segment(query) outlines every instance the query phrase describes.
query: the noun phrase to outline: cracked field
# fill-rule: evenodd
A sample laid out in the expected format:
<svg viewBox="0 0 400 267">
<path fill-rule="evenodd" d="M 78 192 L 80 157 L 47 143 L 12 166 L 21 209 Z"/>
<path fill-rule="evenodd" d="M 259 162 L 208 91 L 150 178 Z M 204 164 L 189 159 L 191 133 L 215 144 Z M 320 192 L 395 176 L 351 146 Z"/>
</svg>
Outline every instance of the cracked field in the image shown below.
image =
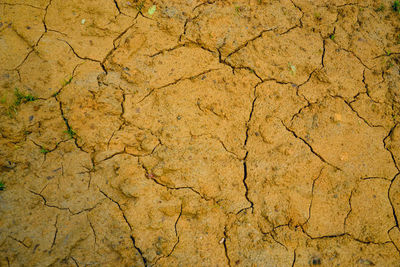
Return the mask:
<svg viewBox="0 0 400 267">
<path fill-rule="evenodd" d="M 213 0 L 130 0 L 0 0 L 0 180 L 4 185 L 0 189 L 0 266 L 372 266 L 400 266 L 400 233 L 398 217 L 400 212 L 400 20 L 400 13 L 393 10 L 393 1 L 351 0 L 249 0 L 245 1 Z"/>
</svg>

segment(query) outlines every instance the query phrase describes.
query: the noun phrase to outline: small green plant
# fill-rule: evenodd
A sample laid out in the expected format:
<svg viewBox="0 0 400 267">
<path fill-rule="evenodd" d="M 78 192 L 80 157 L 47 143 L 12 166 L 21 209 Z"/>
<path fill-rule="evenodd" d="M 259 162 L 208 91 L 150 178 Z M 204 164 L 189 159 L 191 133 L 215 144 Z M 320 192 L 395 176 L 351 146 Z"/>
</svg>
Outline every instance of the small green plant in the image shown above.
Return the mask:
<svg viewBox="0 0 400 267">
<path fill-rule="evenodd" d="M 6 98 L 4 95 L 0 100 L 1 105 L 2 104 L 5 104 L 6 102 Z"/>
<path fill-rule="evenodd" d="M 385 7 L 382 3 L 377 9 L 375 9 L 376 12 L 380 12 L 384 11 Z"/>
<path fill-rule="evenodd" d="M 40 153 L 45 154 L 49 153 L 50 151 L 47 149 L 43 147 L 41 147 L 40 152 Z"/>
<path fill-rule="evenodd" d="M 30 94 L 24 94 L 19 91 L 18 88 L 15 88 L 14 94 L 15 96 L 15 100 L 13 104 L 8 107 L 7 113 L 10 118 L 12 118 L 16 115 L 17 111 L 17 107 L 23 103 L 28 102 L 34 101 L 38 99 L 38 98 Z"/>
<path fill-rule="evenodd" d="M 395 2 L 394 0 L 392 7 L 395 12 L 399 12 L 400 14 L 400 1 L 396 0 Z"/>
<path fill-rule="evenodd" d="M 148 10 L 148 13 L 150 16 L 154 14 L 156 10 L 157 6 L 156 8 L 156 5 L 151 6 Z"/>
<path fill-rule="evenodd" d="M 141 12 L 144 6 L 145 1 L 143 1 L 139 2 L 136 6 L 136 10 L 137 8 L 138 12 Z"/>
<path fill-rule="evenodd" d="M 74 77 L 70 76 L 68 78 L 63 80 L 62 82 L 62 86 L 64 87 L 71 83 L 73 78 Z"/>
<path fill-rule="evenodd" d="M 56 97 L 60 92 L 58 91 L 54 93 L 53 92 L 52 97 Z"/>
<path fill-rule="evenodd" d="M 63 132 L 69 135 L 71 139 L 75 137 L 76 136 L 76 132 L 70 128 L 67 128 L 69 129 Z"/>
<path fill-rule="evenodd" d="M 16 108 L 14 107 L 16 106 L 11 105 L 13 106 L 10 106 L 7 110 L 7 114 L 10 118 L 14 118 L 14 117 L 17 112 Z"/>
<path fill-rule="evenodd" d="M 297 74 L 296 73 L 296 67 L 290 63 L 288 63 L 288 67 L 292 74 L 293 75 Z"/>
<path fill-rule="evenodd" d="M 316 13 L 315 11 L 314 16 L 317 20 L 321 20 L 321 14 L 317 12 Z"/>
<path fill-rule="evenodd" d="M 332 34 L 328 37 L 332 40 L 335 40 L 335 34 Z"/>
<path fill-rule="evenodd" d="M 239 6 L 235 6 L 235 11 L 238 16 L 241 16 L 242 8 Z"/>
<path fill-rule="evenodd" d="M 18 89 L 19 88 L 15 88 L 15 92 L 14 93 L 16 97 L 16 99 L 14 103 L 15 106 L 19 106 L 21 103 L 34 101 L 38 99 L 37 98 L 30 94 L 24 95 L 26 94 L 21 93 Z"/>
<path fill-rule="evenodd" d="M 0 181 L 0 191 L 3 191 L 5 189 L 5 185 L 3 181 Z"/>
<path fill-rule="evenodd" d="M 390 56 L 391 55 L 391 51 L 390 50 L 386 50 L 388 51 L 385 51 L 387 56 Z"/>
</svg>

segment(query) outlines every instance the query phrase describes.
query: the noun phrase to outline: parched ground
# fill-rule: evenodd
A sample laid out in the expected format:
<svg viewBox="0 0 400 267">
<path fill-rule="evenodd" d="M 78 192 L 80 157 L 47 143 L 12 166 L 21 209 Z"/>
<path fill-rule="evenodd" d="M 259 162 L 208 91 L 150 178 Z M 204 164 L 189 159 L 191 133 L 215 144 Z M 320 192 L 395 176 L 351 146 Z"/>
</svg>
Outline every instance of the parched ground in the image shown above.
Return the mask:
<svg viewBox="0 0 400 267">
<path fill-rule="evenodd" d="M 393 1 L 335 0 L 250 0 L 246 1 L 162 0 L 147 1 L 103 0 L 0 0 L 0 180 L 5 184 L 0 196 L 0 266 L 400 266 L 400 177 L 400 14 L 392 8 Z"/>
</svg>

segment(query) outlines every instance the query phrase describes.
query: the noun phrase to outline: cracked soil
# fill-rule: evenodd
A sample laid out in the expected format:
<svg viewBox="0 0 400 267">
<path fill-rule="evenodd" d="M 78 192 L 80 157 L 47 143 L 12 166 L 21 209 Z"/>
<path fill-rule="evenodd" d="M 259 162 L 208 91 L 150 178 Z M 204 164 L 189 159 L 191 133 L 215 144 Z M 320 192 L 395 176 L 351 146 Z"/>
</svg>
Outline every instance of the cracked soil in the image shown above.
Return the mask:
<svg viewBox="0 0 400 267">
<path fill-rule="evenodd" d="M 400 174 L 400 14 L 392 9 L 393 1 L 351 0 L 248 0 L 244 1 L 216 0 L 130 0 L 0 0 L 0 180 L 6 185 L 0 193 L 0 266 L 396 266 L 400 266 Z M 147 12 L 155 5 L 154 15 Z"/>
</svg>

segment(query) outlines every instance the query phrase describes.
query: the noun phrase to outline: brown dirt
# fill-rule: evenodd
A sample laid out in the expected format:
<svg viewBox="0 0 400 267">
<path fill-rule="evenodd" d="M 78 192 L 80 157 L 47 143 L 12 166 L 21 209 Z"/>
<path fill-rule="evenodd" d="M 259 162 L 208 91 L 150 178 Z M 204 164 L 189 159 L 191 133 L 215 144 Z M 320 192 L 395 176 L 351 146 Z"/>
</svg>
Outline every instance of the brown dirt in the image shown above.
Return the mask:
<svg viewBox="0 0 400 267">
<path fill-rule="evenodd" d="M 0 0 L 0 174 L 6 188 L 0 194 L 0 266 L 369 266 L 400 266 L 400 232 L 398 220 L 400 209 L 400 91 L 400 14 L 391 10 L 392 1 L 328 0 L 169 1 L 165 0 L 144 1 L 106 0 Z M 157 5 L 153 15 L 147 12 L 152 5 Z"/>
</svg>

